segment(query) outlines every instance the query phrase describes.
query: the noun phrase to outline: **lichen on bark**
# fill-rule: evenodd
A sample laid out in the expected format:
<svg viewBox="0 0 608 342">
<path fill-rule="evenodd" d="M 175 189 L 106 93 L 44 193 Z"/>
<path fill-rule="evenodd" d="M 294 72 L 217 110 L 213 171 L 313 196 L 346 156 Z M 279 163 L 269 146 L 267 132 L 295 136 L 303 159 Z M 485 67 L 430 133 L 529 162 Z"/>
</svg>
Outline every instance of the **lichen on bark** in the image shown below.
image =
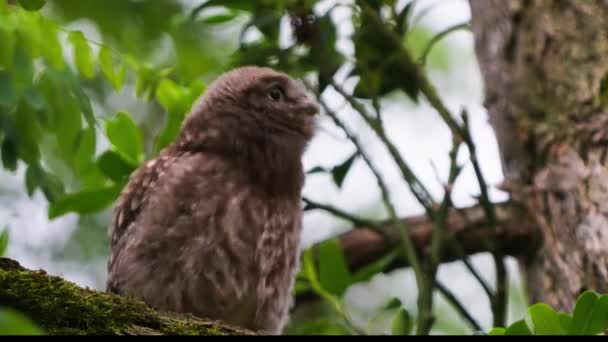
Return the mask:
<svg viewBox="0 0 608 342">
<path fill-rule="evenodd" d="M 42 271 L 34 271 L 23 268 L 15 261 L 0 257 L 0 306 L 10 307 L 26 315 L 36 323 L 49 335 L 252 335 L 252 332 L 218 322 L 183 314 L 158 312 L 140 301 L 81 287 L 59 277 L 49 275 Z"/>
</svg>

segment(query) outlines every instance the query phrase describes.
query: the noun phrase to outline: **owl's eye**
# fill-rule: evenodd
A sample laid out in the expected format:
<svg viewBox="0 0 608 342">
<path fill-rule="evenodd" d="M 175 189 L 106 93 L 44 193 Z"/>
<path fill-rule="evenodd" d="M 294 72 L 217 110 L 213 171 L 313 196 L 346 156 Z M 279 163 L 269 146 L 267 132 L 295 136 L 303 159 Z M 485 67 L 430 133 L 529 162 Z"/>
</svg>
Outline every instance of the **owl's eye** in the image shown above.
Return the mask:
<svg viewBox="0 0 608 342">
<path fill-rule="evenodd" d="M 277 86 L 276 86 L 272 88 L 271 88 L 268 93 L 268 97 L 273 101 L 280 101 L 282 98 L 283 100 L 283 92 L 281 88 Z"/>
</svg>

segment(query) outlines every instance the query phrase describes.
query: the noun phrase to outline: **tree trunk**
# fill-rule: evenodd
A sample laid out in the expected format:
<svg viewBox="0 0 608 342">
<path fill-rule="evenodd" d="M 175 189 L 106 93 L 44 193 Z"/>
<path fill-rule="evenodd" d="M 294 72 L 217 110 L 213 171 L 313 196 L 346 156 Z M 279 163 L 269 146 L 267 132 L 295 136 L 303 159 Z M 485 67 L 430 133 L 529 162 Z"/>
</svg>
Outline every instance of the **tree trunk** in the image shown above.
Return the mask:
<svg viewBox="0 0 608 342">
<path fill-rule="evenodd" d="M 536 255 L 521 262 L 531 301 L 544 301 L 560 310 L 570 310 L 578 294 L 587 289 L 608 293 L 608 174 L 606 167 L 608 132 L 608 114 L 605 107 L 608 101 L 608 2 L 599 0 L 470 0 L 477 55 L 485 81 L 486 101 L 491 123 L 495 129 L 500 149 L 505 177 L 505 185 L 515 202 L 523 204 L 532 214 L 532 218 L 543 232 L 544 245 Z"/>
<path fill-rule="evenodd" d="M 50 276 L 43 271 L 33 271 L 22 268 L 16 261 L 0 258 L 0 307 L 9 307 L 27 316 L 42 328 L 48 335 L 254 335 L 248 331 L 217 322 L 180 314 L 157 312 L 139 301 L 79 287 L 58 277 Z"/>
</svg>

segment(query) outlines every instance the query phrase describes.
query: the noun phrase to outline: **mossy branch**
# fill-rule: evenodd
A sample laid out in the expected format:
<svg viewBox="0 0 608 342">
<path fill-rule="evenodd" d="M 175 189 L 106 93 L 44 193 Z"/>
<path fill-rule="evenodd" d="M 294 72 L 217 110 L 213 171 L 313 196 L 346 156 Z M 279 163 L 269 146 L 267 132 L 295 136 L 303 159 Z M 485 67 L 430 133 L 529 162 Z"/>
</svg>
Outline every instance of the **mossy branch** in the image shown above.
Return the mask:
<svg viewBox="0 0 608 342">
<path fill-rule="evenodd" d="M 36 323 L 49 335 L 254 335 L 254 333 L 235 327 L 231 327 L 223 323 L 181 314 L 158 312 L 137 300 L 80 287 L 59 277 L 49 275 L 42 271 L 27 270 L 13 260 L 0 257 L 0 306 L 12 308 L 24 314 Z"/>
</svg>

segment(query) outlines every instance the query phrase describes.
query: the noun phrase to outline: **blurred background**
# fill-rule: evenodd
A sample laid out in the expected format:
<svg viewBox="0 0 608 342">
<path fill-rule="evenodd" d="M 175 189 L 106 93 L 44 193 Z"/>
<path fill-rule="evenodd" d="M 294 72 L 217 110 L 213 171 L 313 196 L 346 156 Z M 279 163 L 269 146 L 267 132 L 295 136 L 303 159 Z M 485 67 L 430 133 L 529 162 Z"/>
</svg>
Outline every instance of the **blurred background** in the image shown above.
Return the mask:
<svg viewBox="0 0 608 342">
<path fill-rule="evenodd" d="M 198 0 L 166 0 L 144 1 L 108 0 L 100 1 L 57 0 L 48 2 L 42 13 L 62 23 L 66 28 L 82 30 L 90 41 L 109 40 L 120 51 L 127 51 L 155 65 L 173 60 L 182 79 L 211 81 L 226 69 L 239 43 L 241 29 L 247 18 L 236 17 L 221 24 L 175 29 L 172 25 L 173 16 L 188 12 L 202 2 Z M 20 164 L 16 172 L 1 171 L 0 176 L 0 220 L 11 233 L 6 254 L 28 268 L 41 269 L 87 287 L 104 290 L 111 208 L 99 213 L 85 215 L 69 214 L 50 220 L 48 214 L 48 201 L 39 190 L 29 197 L 24 186 L 25 167 Z M 497 186 L 503 178 L 496 143 L 483 106 L 483 86 L 475 57 L 472 33 L 463 30 L 451 34 L 439 43 L 429 56 L 428 71 L 441 96 L 453 111 L 468 110 L 483 171 L 490 186 Z M 444 189 L 438 179 L 445 179 L 449 163 L 448 154 L 453 143 L 448 129 L 434 110 L 424 102 L 414 103 L 403 94 L 397 93 L 381 100 L 387 133 L 425 185 L 438 197 Z M 310 174 L 303 193 L 309 198 L 373 218 L 385 218 L 375 179 L 361 161 L 357 160 L 339 189 L 328 174 Z M 413 273 L 407 269 L 379 275 L 369 281 L 349 288 L 345 296 L 346 306 L 354 321 L 364 326 L 372 319 L 377 309 L 394 297 L 398 297 L 411 313 L 416 311 L 416 288 Z M 323 94 L 327 101 L 362 139 L 366 149 L 387 180 L 400 216 L 424 214 L 423 209 L 412 196 L 383 145 L 337 94 L 328 90 Z M 144 134 L 148 151 L 163 122 L 162 109 L 133 95 L 136 84 L 129 83 L 117 94 L 92 81 L 90 85 L 95 116 L 108 117 L 121 110 L 131 113 Z M 408 44 L 411 49 L 420 50 L 438 31 L 470 19 L 468 2 L 464 0 L 419 0 L 413 9 L 417 24 Z M 489 303 L 481 288 L 459 261 L 440 266 L 439 277 L 473 313 L 486 330 L 491 328 L 492 319 Z M 353 148 L 331 121 L 322 116 L 315 137 L 304 157 L 305 168 L 330 167 L 352 155 Z M 351 228 L 350 224 L 320 211 L 310 211 L 305 216 L 303 248 Z M 466 334 L 471 332 L 455 311 L 438 296 L 436 334 Z M 453 198 L 457 207 L 472 206 L 479 191 L 472 168 L 468 164 L 455 185 Z M 522 290 L 516 263 L 509 259 L 509 271 L 511 278 L 509 322 L 523 317 L 527 303 Z M 346 56 L 353 56 L 352 31 L 348 8 L 332 11 L 332 19 L 337 27 L 338 49 Z M 487 281 L 492 284 L 494 271 L 490 255 L 479 254 L 473 257 L 473 263 L 480 268 Z M 337 2 L 317 1 L 314 9 L 323 13 Z M 109 146 L 101 131 L 96 148 L 99 153 Z M 290 35 L 285 21 L 281 36 L 282 44 L 289 44 Z M 507 198 L 499 190 L 491 189 L 492 200 L 499 201 Z M 295 318 L 290 331 L 303 333 Z M 372 329 L 381 334 L 388 328 L 380 323 Z M 345 78 L 345 72 L 340 69 L 335 78 Z M 467 161 L 465 149 L 458 160 Z M 355 85 L 347 82 L 343 85 L 350 90 Z"/>
</svg>

